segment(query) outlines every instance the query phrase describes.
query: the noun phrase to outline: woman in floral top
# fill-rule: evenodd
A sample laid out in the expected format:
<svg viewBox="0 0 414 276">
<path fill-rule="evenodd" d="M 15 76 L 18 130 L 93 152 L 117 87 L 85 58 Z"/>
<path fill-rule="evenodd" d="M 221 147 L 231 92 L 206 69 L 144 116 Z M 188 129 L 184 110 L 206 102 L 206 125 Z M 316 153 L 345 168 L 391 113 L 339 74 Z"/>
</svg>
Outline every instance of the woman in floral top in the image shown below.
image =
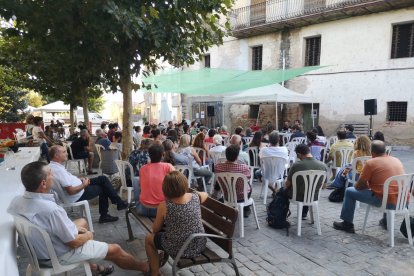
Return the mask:
<svg viewBox="0 0 414 276">
<path fill-rule="evenodd" d="M 141 143 L 140 148 L 131 152 L 129 156 L 129 162 L 132 166 L 134 171 L 134 176 L 139 176 L 139 170 L 143 165 L 147 164 L 149 159 L 148 148 L 152 145 L 153 141 L 154 140 L 148 139 L 143 139 Z M 127 178 L 128 180 L 128 175 Z"/>
</svg>

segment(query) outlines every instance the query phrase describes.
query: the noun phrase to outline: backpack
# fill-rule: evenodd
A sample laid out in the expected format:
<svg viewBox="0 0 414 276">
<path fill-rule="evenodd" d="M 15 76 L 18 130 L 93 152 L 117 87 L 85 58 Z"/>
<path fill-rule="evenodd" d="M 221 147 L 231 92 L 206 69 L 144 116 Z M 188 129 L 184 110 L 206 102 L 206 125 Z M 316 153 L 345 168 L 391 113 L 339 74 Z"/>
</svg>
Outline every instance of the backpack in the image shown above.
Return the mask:
<svg viewBox="0 0 414 276">
<path fill-rule="evenodd" d="M 336 189 L 331 192 L 328 198 L 330 202 L 342 202 L 344 198 L 345 191 L 345 187 L 341 187 L 341 188 Z"/>
<path fill-rule="evenodd" d="M 288 196 L 284 192 L 284 188 L 282 188 L 275 194 L 273 194 L 273 198 L 271 202 L 267 205 L 267 221 L 269 226 L 273 228 L 280 229 L 286 228 L 287 236 L 289 235 L 288 231 L 290 226 L 290 224 L 287 220 L 291 213 L 289 209 L 290 202 Z"/>
</svg>

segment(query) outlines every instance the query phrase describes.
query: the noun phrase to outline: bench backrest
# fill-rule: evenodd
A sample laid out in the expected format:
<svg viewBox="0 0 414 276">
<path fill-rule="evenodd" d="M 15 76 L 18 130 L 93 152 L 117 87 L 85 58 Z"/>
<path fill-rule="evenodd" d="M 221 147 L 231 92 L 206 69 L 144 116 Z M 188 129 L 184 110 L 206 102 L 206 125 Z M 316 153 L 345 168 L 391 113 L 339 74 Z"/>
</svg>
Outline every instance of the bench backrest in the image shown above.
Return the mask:
<svg viewBox="0 0 414 276">
<path fill-rule="evenodd" d="M 228 238 L 232 238 L 234 233 L 235 227 L 236 222 L 238 217 L 238 210 L 228 206 L 222 203 L 211 198 L 207 198 L 207 199 L 201 206 L 201 212 L 204 228 L 206 233 L 211 234 L 220 235 Z M 232 239 L 226 240 L 212 238 L 210 239 L 214 242 L 224 250 L 230 254 L 232 254 Z"/>
</svg>

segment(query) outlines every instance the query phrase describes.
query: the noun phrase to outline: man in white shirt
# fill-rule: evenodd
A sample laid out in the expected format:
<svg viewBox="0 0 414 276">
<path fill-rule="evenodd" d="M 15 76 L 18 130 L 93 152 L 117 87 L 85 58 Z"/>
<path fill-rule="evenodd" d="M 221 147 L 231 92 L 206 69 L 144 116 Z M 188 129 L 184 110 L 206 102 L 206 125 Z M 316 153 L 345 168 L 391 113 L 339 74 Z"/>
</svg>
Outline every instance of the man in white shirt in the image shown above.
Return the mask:
<svg viewBox="0 0 414 276">
<path fill-rule="evenodd" d="M 288 152 L 287 148 L 283 146 L 279 148 L 279 132 L 277 131 L 272 131 L 269 135 L 269 145 L 268 147 L 264 147 L 260 149 L 259 156 L 260 158 L 267 157 L 279 157 L 285 159 L 287 163 L 289 158 L 288 156 Z M 261 179 L 262 175 L 262 174 L 261 170 L 257 170 L 254 175 L 259 179 Z"/>
<path fill-rule="evenodd" d="M 242 148 L 243 148 L 242 143 L 242 139 L 240 135 L 235 134 L 233 135 L 232 135 L 230 140 L 229 143 L 233 145 L 239 146 L 240 150 L 240 152 L 237 161 L 241 164 L 245 164 L 249 166 L 250 164 L 250 159 L 248 153 L 243 151 Z"/>
<path fill-rule="evenodd" d="M 53 176 L 53 181 L 56 186 L 55 188 L 62 200 L 66 202 L 75 202 L 85 200 L 89 200 L 99 196 L 99 209 L 100 217 L 99 222 L 101 223 L 117 221 L 119 217 L 112 216 L 108 214 L 108 206 L 109 208 L 108 198 L 110 198 L 112 203 L 117 205 L 117 209 L 120 210 L 126 209 L 127 205 L 117 194 L 108 178 L 105 176 L 100 176 L 92 179 L 84 178 L 78 178 L 67 171 L 63 164 L 64 164 L 68 157 L 66 148 L 61 146 L 56 145 L 51 147 L 49 153 L 51 159 L 50 166 Z"/>
<path fill-rule="evenodd" d="M 139 261 L 125 251 L 117 244 L 110 244 L 93 240 L 93 234 L 88 229 L 87 221 L 84 218 L 71 221 L 62 207 L 56 204 L 54 195 L 50 193 L 53 183 L 53 179 L 51 171 L 48 165 L 42 162 L 37 161 L 28 164 L 23 168 L 21 174 L 22 182 L 26 189 L 24 195 L 14 198 L 7 211 L 13 215 L 23 216 L 31 222 L 44 230 L 49 234 L 58 259 L 61 264 L 65 265 L 92 260 L 108 260 L 113 262 L 120 267 L 124 269 L 135 270 L 144 272 L 148 272 L 149 268 L 147 263 Z M 40 263 L 47 266 L 51 266 L 50 261 L 50 257 L 43 241 L 39 236 L 39 233 L 33 233 L 29 237 L 29 243 L 33 246 Z M 91 264 L 91 268 L 96 275 L 108 275 L 114 270 L 114 266 L 100 266 L 95 264 Z"/>
</svg>

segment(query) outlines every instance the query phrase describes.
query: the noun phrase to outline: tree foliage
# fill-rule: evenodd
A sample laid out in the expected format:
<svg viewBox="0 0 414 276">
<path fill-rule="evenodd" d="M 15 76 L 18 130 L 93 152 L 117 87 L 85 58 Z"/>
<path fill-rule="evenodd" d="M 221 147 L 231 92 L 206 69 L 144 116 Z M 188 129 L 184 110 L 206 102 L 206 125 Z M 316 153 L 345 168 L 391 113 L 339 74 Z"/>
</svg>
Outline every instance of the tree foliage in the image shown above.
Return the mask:
<svg viewBox="0 0 414 276">
<path fill-rule="evenodd" d="M 26 92 L 23 87 L 24 79 L 21 75 L 9 68 L 4 67 L 0 65 L 0 122 L 15 122 L 20 121 L 24 116 L 23 111 L 27 106 L 26 97 Z"/>
<path fill-rule="evenodd" d="M 42 95 L 34 91 L 28 91 L 26 97 L 28 105 L 35 107 L 39 107 L 44 105 L 48 102 L 47 101 L 43 99 Z"/>
<path fill-rule="evenodd" d="M 22 54 L 22 59 L 29 57 L 30 68 L 34 69 L 35 75 L 39 80 L 56 85 L 63 85 L 71 88 L 63 90 L 67 100 L 76 99 L 75 95 L 85 95 L 86 89 L 100 83 L 114 92 L 120 89 L 123 93 L 124 102 L 123 115 L 123 156 L 128 155 L 132 147 L 131 127 L 132 101 L 131 89 L 140 87 L 132 82 L 133 75 L 153 73 L 159 68 L 160 61 L 165 61 L 176 66 L 192 63 L 213 45 L 221 43 L 226 31 L 225 26 L 220 26 L 219 21 L 221 16 L 227 16 L 233 0 L 211 0 L 195 1 L 173 0 L 131 0 L 79 1 L 75 0 L 55 1 L 0 0 L 0 15 L 7 19 L 17 17 L 16 25 L 10 32 L 20 39 L 24 38 L 25 51 L 34 51 L 31 55 Z M 86 104 L 85 96 L 81 101 Z"/>
</svg>

